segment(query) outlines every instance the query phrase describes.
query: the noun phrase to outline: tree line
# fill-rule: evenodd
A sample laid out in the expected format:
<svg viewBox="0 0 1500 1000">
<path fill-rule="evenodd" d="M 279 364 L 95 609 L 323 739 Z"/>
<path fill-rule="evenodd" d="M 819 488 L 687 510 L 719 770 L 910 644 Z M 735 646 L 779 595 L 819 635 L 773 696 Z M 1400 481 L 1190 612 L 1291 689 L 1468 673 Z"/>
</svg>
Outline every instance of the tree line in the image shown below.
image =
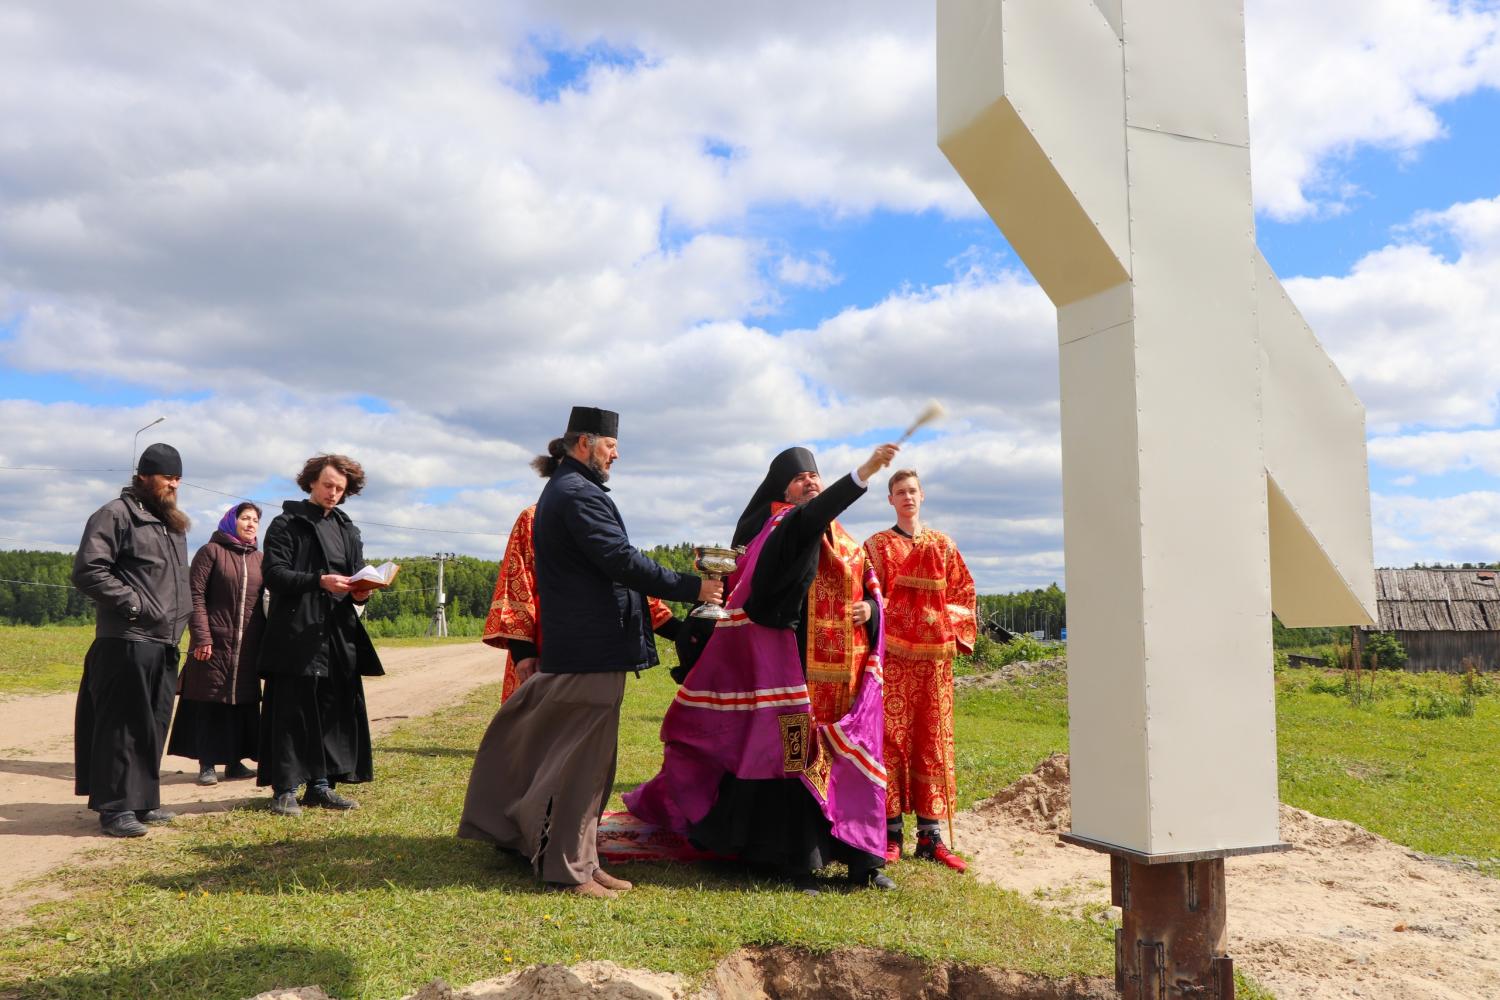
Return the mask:
<svg viewBox="0 0 1500 1000">
<path fill-rule="evenodd" d="M 17 625 L 82 624 L 93 621 L 93 604 L 71 585 L 72 553 L 50 551 L 0 550 L 0 582 L 0 600 L 0 623 Z M 429 555 L 390 558 L 402 567 L 392 588 L 373 594 L 366 611 L 367 622 L 393 622 L 399 619 L 428 621 L 435 609 L 437 593 L 437 562 Z M 450 620 L 476 619 L 481 623 L 488 613 L 499 566 L 498 561 L 460 556 L 446 561 L 444 568 L 445 611 Z M 684 543 L 647 549 L 647 554 L 669 568 L 684 572 L 692 570 L 692 544 Z M 375 565 L 388 560 L 372 556 L 368 560 Z"/>
<path fill-rule="evenodd" d="M 70 584 L 72 553 L 11 550 L 0 552 L 0 623 L 29 625 L 82 624 L 93 620 L 93 605 Z M 374 630 L 393 635 L 412 630 L 412 624 L 429 620 L 436 606 L 437 562 L 427 555 L 391 559 L 403 566 L 392 589 L 374 594 L 367 608 L 366 621 L 383 623 Z M 1066 594 L 1055 582 L 1047 587 L 1006 594 L 980 595 L 978 599 L 980 621 L 1016 633 L 1044 632 L 1047 638 L 1059 638 L 1067 622 Z M 468 623 L 452 630 L 457 634 L 476 634 L 488 612 L 498 569 L 498 561 L 460 556 L 446 561 L 444 586 L 451 629 L 455 622 Z M 1289 629 L 1273 618 L 1273 644 L 1278 649 L 1348 642 L 1348 627 Z M 668 568 L 683 572 L 693 572 L 693 546 L 687 542 L 648 548 L 646 554 Z M 686 605 L 674 605 L 678 615 L 686 612 Z M 372 564 L 386 561 L 371 556 Z M 403 629 L 390 628 L 399 621 Z"/>
</svg>

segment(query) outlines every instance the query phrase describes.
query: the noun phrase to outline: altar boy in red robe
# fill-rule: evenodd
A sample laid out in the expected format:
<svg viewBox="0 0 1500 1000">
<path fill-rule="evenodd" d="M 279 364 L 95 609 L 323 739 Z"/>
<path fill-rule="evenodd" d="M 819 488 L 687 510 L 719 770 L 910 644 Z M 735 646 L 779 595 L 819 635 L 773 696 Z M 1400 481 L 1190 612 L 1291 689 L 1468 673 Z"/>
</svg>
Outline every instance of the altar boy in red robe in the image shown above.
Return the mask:
<svg viewBox="0 0 1500 1000">
<path fill-rule="evenodd" d="M 953 659 L 958 653 L 972 653 L 976 636 L 976 598 L 974 582 L 956 546 L 946 535 L 923 526 L 920 517 L 923 495 L 917 472 L 907 469 L 892 473 L 887 492 L 898 523 L 868 538 L 864 547 L 885 599 L 885 764 L 888 776 L 887 807 L 887 862 L 894 863 L 902 854 L 904 813 L 917 814 L 916 857 L 934 860 L 962 873 L 967 865 L 941 841 L 940 821 L 952 815 L 956 780 L 954 764 Z"/>
</svg>

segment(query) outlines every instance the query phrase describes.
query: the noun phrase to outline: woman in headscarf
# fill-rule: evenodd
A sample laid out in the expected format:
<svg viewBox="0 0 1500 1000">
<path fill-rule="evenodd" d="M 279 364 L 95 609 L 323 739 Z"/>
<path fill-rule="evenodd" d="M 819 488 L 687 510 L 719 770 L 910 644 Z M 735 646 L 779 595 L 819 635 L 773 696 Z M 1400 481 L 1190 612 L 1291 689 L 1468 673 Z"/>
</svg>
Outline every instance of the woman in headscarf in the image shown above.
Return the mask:
<svg viewBox="0 0 1500 1000">
<path fill-rule="evenodd" d="M 216 765 L 226 765 L 225 780 L 252 778 L 257 773 L 241 762 L 257 758 L 260 688 L 256 667 L 263 624 L 261 553 L 257 548 L 260 507 L 245 501 L 227 510 L 208 543 L 199 548 L 191 563 L 190 584 L 192 599 L 190 654 L 181 676 L 179 703 L 167 753 L 199 761 L 199 785 L 217 784 Z"/>
</svg>

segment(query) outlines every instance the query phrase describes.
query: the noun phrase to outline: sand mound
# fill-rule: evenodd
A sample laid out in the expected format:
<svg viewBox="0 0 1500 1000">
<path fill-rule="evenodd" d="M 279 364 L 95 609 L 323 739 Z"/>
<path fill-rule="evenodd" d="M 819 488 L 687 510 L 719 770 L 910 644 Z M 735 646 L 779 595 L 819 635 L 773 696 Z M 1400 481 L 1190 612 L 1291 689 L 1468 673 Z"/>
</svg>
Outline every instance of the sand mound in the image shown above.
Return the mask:
<svg viewBox="0 0 1500 1000">
<path fill-rule="evenodd" d="M 677 975 L 624 968 L 607 961 L 587 961 L 570 966 L 554 965 L 531 966 L 494 979 L 479 982 L 462 989 L 453 989 L 440 982 L 431 983 L 405 1000 L 574 1000 L 581 997 L 590 1000 L 682 1000 L 690 995 Z"/>
<path fill-rule="evenodd" d="M 976 805 L 973 811 L 981 815 L 1006 819 L 1015 825 L 1034 832 L 1053 833 L 1068 830 L 1071 820 L 1070 763 L 1067 754 L 1054 754 L 1043 761 L 1031 772 L 988 799 Z"/>
<path fill-rule="evenodd" d="M 1282 839 L 1301 849 L 1324 848 L 1322 849 L 1368 847 L 1382 841 L 1378 836 L 1353 823 L 1320 817 L 1306 811 L 1283 804 L 1280 808 L 1279 819 Z"/>
<path fill-rule="evenodd" d="M 788 947 L 741 949 L 723 961 L 700 991 L 688 992 L 679 976 L 622 968 L 610 962 L 585 962 L 570 966 L 534 966 L 457 990 L 437 981 L 405 1000 L 692 1000 L 1000 1000 L 1106 1000 L 1115 996 L 1110 979 L 1053 979 L 948 963 L 930 963 L 865 947 L 820 954 Z M 322 1000 L 321 993 L 307 1000 Z"/>
</svg>

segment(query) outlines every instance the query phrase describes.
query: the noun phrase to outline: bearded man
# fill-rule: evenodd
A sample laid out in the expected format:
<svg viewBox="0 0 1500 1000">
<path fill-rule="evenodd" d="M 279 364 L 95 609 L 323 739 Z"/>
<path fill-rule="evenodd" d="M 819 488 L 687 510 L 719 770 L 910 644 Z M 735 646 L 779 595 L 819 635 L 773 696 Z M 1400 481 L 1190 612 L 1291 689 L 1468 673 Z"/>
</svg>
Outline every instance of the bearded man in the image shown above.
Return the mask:
<svg viewBox="0 0 1500 1000">
<path fill-rule="evenodd" d="M 161 809 L 159 769 L 172 712 L 179 662 L 179 643 L 192 610 L 185 536 L 191 522 L 175 505 L 183 467 L 177 449 L 157 442 L 142 453 L 130 485 L 88 518 L 74 561 L 71 581 L 96 604 L 96 636 L 86 656 L 75 711 L 75 794 L 88 797 L 88 807 L 98 813 L 103 833 L 117 837 L 145 836 L 148 824 L 171 821 L 176 814 Z"/>
<path fill-rule="evenodd" d="M 975 584 L 956 546 L 946 535 L 926 527 L 920 518 L 924 495 L 916 471 L 904 468 L 893 473 L 888 483 L 888 499 L 896 514 L 896 525 L 870 537 L 864 545 L 885 599 L 885 763 L 889 783 L 887 795 L 887 863 L 893 863 L 902 855 L 904 813 L 914 813 L 917 818 L 916 856 L 964 872 L 967 864 L 942 843 L 939 820 L 952 817 L 956 784 L 954 760 L 953 660 L 957 653 L 972 653 L 977 629 Z"/>
<path fill-rule="evenodd" d="M 540 614 L 537 594 L 534 525 L 537 505 L 533 504 L 521 511 L 512 527 L 499 569 L 490 607 L 483 629 L 482 642 L 506 652 L 501 697 L 502 704 L 536 671 L 541 643 Z M 670 641 L 676 640 L 679 623 L 666 603 L 655 597 L 646 597 L 651 629 Z M 534 458 L 530 466 L 544 479 L 550 479 L 560 464 L 566 452 L 561 438 L 553 441 L 548 453 Z"/>
<path fill-rule="evenodd" d="M 645 615 L 645 595 L 685 601 L 721 601 L 722 583 L 665 569 L 631 546 L 620 513 L 604 486 L 618 455 L 618 413 L 591 407 L 573 407 L 565 435 L 548 446 L 558 461 L 538 502 L 534 526 L 537 598 L 542 635 L 538 672 L 502 705 L 482 740 L 471 772 L 458 837 L 489 842 L 528 859 L 537 875 L 552 887 L 593 898 L 609 898 L 632 887 L 599 867 L 596 828 L 614 781 L 620 711 L 627 676 L 659 662 Z"/>
<path fill-rule="evenodd" d="M 813 510 L 834 509 L 830 518 L 799 514 L 791 517 L 786 529 L 769 540 L 757 568 L 757 584 L 746 610 L 751 618 L 795 629 L 815 719 L 832 724 L 848 713 L 870 645 L 870 623 L 879 610 L 876 580 L 866 561 L 863 548 L 834 518 L 866 491 L 866 481 L 848 476 L 836 481 Z M 793 447 L 777 455 L 737 524 L 732 545 L 746 545 L 778 510 L 809 507 L 825 490 L 814 456 L 805 448 Z M 896 446 L 888 453 L 876 451 L 888 464 Z"/>
<path fill-rule="evenodd" d="M 718 622 L 663 720 L 664 761 L 658 776 L 623 797 L 628 809 L 640 819 L 684 835 L 699 847 L 801 879 L 835 861 L 846 864 L 851 884 L 889 890 L 895 884 L 882 873 L 885 806 L 878 591 L 861 552 L 834 519 L 866 492 L 869 478 L 890 463 L 900 446 L 884 443 L 858 468 L 824 490 L 812 453 L 797 447 L 778 454 L 740 519 L 733 543 L 746 551 L 728 582 L 730 618 Z"/>
</svg>

